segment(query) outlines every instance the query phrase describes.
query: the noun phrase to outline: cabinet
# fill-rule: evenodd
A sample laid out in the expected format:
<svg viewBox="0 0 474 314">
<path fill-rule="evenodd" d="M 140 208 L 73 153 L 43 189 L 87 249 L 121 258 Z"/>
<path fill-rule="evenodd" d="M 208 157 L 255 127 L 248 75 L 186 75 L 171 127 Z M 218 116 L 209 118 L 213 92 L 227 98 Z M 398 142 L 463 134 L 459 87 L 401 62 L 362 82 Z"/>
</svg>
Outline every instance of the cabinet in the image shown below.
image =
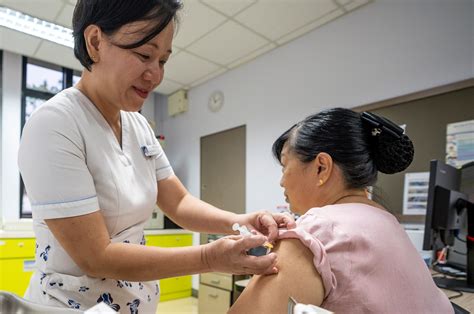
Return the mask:
<svg viewBox="0 0 474 314">
<path fill-rule="evenodd" d="M 192 276 L 182 276 L 180 277 L 174 277 L 160 280 L 160 301 L 164 301 L 192 296 Z M 147 245 L 161 247 L 175 247 L 192 246 L 192 234 L 170 234 L 168 235 L 147 235 L 146 237 Z"/>
<path fill-rule="evenodd" d="M 235 281 L 246 278 L 246 275 L 234 275 L 216 272 L 209 273 L 204 273 L 200 275 L 199 296 L 198 305 L 199 313 L 214 314 L 225 314 L 236 299 L 236 293 L 234 286 Z"/>
<path fill-rule="evenodd" d="M 6 238 L 4 239 L 0 239 L 0 290 L 11 292 L 21 296 L 25 293 L 34 270 L 35 248 L 35 238 Z"/>
<path fill-rule="evenodd" d="M 25 293 L 34 270 L 35 256 L 35 247 L 36 243 L 35 238 L 0 238 L 0 290 L 11 292 L 21 296 Z M 182 276 L 160 280 L 161 295 L 160 300 L 163 301 L 191 296 L 192 288 L 192 276 Z M 158 235 L 146 235 L 147 245 L 163 247 L 179 247 L 192 245 L 192 234 L 160 234 Z"/>
</svg>

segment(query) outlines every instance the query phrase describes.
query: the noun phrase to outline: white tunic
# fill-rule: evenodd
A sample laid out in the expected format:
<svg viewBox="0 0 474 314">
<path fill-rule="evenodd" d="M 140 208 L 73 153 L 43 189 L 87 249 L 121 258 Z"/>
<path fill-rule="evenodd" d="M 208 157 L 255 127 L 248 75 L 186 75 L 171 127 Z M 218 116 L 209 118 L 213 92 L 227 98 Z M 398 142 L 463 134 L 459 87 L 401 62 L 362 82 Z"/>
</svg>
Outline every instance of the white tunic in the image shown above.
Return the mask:
<svg viewBox="0 0 474 314">
<path fill-rule="evenodd" d="M 122 143 L 121 147 L 108 123 L 91 101 L 74 86 L 59 93 L 44 104 L 31 116 L 24 128 L 19 153 L 19 166 L 32 207 L 34 230 L 36 237 L 36 268 L 25 297 L 33 301 L 54 306 L 70 307 L 85 310 L 103 301 L 122 313 L 155 313 L 160 288 L 156 282 L 130 282 L 119 280 L 89 277 L 81 270 L 57 241 L 43 220 L 78 216 L 101 210 L 112 242 L 145 244 L 143 229 L 154 208 L 157 195 L 157 182 L 174 173 L 147 120 L 139 113 L 121 111 Z"/>
</svg>

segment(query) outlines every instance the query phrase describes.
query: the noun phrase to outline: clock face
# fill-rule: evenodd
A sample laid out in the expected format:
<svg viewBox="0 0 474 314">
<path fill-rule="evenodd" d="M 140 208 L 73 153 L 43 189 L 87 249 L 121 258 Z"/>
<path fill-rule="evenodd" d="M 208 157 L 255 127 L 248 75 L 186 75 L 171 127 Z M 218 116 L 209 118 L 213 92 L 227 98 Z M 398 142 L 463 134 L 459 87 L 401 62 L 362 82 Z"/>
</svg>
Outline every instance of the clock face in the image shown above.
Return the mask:
<svg viewBox="0 0 474 314">
<path fill-rule="evenodd" d="M 209 109 L 213 112 L 216 112 L 220 110 L 224 103 L 224 95 L 222 91 L 216 91 L 212 93 L 209 98 L 208 105 Z"/>
</svg>

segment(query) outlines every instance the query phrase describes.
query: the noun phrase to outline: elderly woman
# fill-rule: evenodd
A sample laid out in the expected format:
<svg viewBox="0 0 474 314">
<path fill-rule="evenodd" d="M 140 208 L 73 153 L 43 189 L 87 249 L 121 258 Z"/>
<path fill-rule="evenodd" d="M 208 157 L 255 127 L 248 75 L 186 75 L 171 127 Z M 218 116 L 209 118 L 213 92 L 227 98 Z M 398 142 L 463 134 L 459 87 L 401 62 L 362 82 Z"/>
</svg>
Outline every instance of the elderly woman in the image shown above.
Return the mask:
<svg viewBox="0 0 474 314">
<path fill-rule="evenodd" d="M 348 109 L 335 108 L 308 117 L 292 127 L 277 139 L 273 146 L 273 153 L 282 166 L 281 186 L 293 212 L 302 215 L 297 221 L 297 228 L 280 232 L 281 241 L 276 246 L 278 274 L 269 276 L 254 276 L 232 308 L 230 313 L 286 313 L 288 300 L 290 296 L 300 303 L 313 304 L 337 313 L 452 313 L 453 309 L 447 297 L 436 287 L 424 262 L 397 220 L 380 205 L 367 197 L 366 189 L 375 183 L 378 172 L 390 174 L 402 171 L 409 166 L 413 157 L 413 146 L 409 139 L 398 126 L 385 119 L 369 113 L 360 114 Z"/>
<path fill-rule="evenodd" d="M 143 229 L 156 204 L 175 222 L 190 230 L 212 233 L 233 233 L 231 226 L 237 222 L 267 234 L 270 241 L 276 238 L 278 225 L 285 224 L 291 227 L 294 222 L 284 215 L 272 215 L 261 212 L 243 215 L 238 215 L 218 209 L 190 195 L 176 176 L 147 121 L 138 113 L 145 100 L 162 81 L 165 65 L 171 53 L 177 12 L 182 4 L 177 0 L 78 0 L 72 17 L 75 42 L 74 53 L 85 69 L 78 84 L 61 92 L 40 107 L 28 121 L 24 129 L 19 154 L 19 166 L 32 206 L 34 230 L 37 242 L 36 269 L 25 297 L 39 303 L 60 307 L 69 307 L 85 310 L 102 301 L 117 311 L 151 313 L 156 311 L 159 289 L 155 279 L 212 271 L 261 274 L 275 272 L 275 254 L 263 257 L 247 256 L 246 251 L 265 242 L 268 238 L 259 234 L 243 238 L 237 236 L 227 237 L 206 245 L 183 248 L 161 248 L 145 246 Z"/>
</svg>

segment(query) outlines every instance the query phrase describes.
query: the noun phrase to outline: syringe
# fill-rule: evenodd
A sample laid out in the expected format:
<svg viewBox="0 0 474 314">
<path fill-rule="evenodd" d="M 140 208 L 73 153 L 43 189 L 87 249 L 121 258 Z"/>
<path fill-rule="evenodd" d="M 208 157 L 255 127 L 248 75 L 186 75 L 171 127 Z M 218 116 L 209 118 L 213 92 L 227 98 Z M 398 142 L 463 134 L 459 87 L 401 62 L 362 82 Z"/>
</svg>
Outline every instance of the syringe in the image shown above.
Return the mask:
<svg viewBox="0 0 474 314">
<path fill-rule="evenodd" d="M 261 246 L 249 249 L 247 252 L 248 255 L 259 256 L 265 255 L 269 253 L 273 247 L 273 246 L 270 242 L 266 242 Z M 237 223 L 232 224 L 232 229 L 235 231 L 239 231 L 240 235 L 244 236 L 251 235 L 251 233 L 246 226 L 241 226 Z"/>
</svg>

